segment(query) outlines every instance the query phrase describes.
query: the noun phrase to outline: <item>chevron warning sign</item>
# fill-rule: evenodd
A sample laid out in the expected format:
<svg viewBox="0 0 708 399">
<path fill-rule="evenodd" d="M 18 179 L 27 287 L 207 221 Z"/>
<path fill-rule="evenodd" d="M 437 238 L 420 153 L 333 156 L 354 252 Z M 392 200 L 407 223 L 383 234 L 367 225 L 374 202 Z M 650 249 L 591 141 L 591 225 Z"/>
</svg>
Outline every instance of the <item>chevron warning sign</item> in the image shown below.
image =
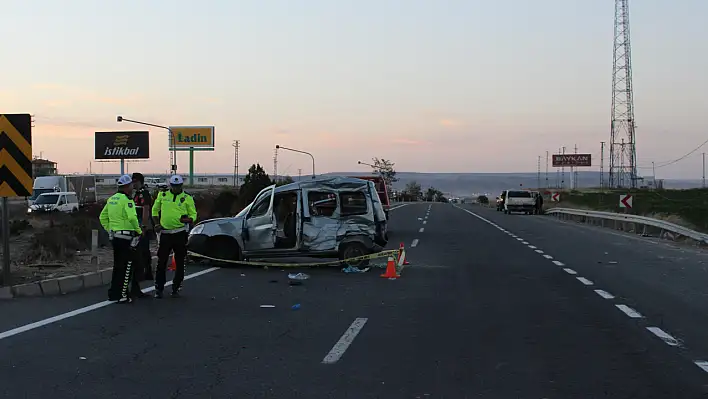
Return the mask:
<svg viewBox="0 0 708 399">
<path fill-rule="evenodd" d="M 0 197 L 28 196 L 32 194 L 33 181 L 32 164 L 31 114 L 0 114 Z"/>
</svg>

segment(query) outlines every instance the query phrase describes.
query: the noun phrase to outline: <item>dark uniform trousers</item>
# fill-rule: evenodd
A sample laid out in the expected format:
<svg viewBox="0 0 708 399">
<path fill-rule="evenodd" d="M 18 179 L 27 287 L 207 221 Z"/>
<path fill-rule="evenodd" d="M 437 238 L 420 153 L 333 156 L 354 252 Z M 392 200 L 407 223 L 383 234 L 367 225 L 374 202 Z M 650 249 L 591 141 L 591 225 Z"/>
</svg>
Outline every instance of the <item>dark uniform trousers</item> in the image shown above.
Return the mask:
<svg viewBox="0 0 708 399">
<path fill-rule="evenodd" d="M 111 283 L 108 294 L 109 300 L 115 301 L 131 296 L 135 296 L 140 289 L 137 281 L 134 277 L 135 272 L 133 263 L 136 259 L 136 250 L 131 245 L 131 239 L 113 238 L 112 241 L 114 260 Z"/>
<path fill-rule="evenodd" d="M 141 237 L 137 249 L 137 254 L 136 254 L 139 259 L 140 269 L 139 271 L 136 270 L 136 275 L 138 280 L 148 279 L 151 280 L 153 279 L 152 265 L 152 255 L 150 249 L 150 237 L 148 232 L 145 235 Z"/>
<path fill-rule="evenodd" d="M 170 252 L 174 252 L 176 268 L 175 275 L 173 279 L 173 291 L 180 288 L 184 279 L 185 273 L 185 260 L 187 252 L 187 247 L 188 231 L 183 231 L 171 234 L 161 233 L 158 251 L 158 263 L 156 267 L 155 286 L 158 291 L 163 291 L 166 281 L 166 270 Z"/>
</svg>

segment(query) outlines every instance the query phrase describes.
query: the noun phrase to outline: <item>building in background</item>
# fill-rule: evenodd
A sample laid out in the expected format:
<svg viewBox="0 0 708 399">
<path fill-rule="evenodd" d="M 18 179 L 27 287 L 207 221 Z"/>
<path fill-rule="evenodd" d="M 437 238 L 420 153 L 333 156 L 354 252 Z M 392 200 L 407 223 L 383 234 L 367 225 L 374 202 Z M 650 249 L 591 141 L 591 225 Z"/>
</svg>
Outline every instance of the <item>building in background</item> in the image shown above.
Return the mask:
<svg viewBox="0 0 708 399">
<path fill-rule="evenodd" d="M 57 175 L 57 163 L 49 160 L 38 158 L 32 159 L 32 169 L 34 178 L 38 177 L 47 176 Z"/>
</svg>

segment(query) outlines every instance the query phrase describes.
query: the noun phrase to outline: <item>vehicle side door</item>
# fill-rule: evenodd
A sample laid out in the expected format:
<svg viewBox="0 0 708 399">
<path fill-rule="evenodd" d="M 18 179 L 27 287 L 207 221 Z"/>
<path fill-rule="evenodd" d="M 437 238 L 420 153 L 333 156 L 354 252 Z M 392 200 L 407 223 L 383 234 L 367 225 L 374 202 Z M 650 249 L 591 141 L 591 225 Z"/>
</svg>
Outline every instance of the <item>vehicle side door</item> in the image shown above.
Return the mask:
<svg viewBox="0 0 708 399">
<path fill-rule="evenodd" d="M 326 251 L 336 249 L 337 243 L 337 235 L 341 224 L 338 207 L 337 191 L 322 187 L 303 191 L 303 205 L 302 212 L 303 216 L 302 239 L 302 246 L 312 251 Z"/>
<path fill-rule="evenodd" d="M 263 190 L 257 195 L 252 207 L 244 219 L 244 224 L 242 228 L 245 234 L 242 234 L 244 243 L 244 252 L 253 251 L 261 251 L 275 248 L 275 244 L 277 227 L 273 210 L 274 192 L 276 186 L 272 185 Z"/>
</svg>

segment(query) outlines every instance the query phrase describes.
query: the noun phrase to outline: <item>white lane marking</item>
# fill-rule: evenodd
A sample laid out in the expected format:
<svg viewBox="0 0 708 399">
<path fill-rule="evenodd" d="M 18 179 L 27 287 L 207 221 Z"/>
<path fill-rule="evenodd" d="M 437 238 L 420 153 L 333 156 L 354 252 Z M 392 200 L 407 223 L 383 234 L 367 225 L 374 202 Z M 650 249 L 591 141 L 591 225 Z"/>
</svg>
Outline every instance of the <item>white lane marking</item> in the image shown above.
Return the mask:
<svg viewBox="0 0 708 399">
<path fill-rule="evenodd" d="M 622 304 L 620 304 L 614 305 L 628 316 L 632 318 L 643 318 L 643 316 L 638 312 L 632 308 Z"/>
<path fill-rule="evenodd" d="M 427 224 L 427 221 L 424 220 L 423 223 L 424 225 Z"/>
<path fill-rule="evenodd" d="M 518 237 L 517 237 L 515 238 L 519 241 L 523 241 L 523 239 Z"/>
<path fill-rule="evenodd" d="M 585 285 L 593 285 L 595 284 L 591 281 L 583 277 L 577 277 L 577 279 Z"/>
<path fill-rule="evenodd" d="M 513 238 L 517 238 L 519 237 L 511 233 L 509 235 Z"/>
<path fill-rule="evenodd" d="M 559 261 L 555 260 L 553 261 L 552 261 L 555 265 L 560 266 L 565 266 L 565 264 Z"/>
<path fill-rule="evenodd" d="M 525 245 L 529 245 L 529 243 L 525 241 L 520 242 Z"/>
<path fill-rule="evenodd" d="M 547 259 L 553 259 L 553 257 L 551 255 L 545 254 L 542 256 Z"/>
<path fill-rule="evenodd" d="M 679 341 L 675 338 L 658 327 L 647 327 L 648 330 L 661 339 L 667 344 L 671 346 L 677 346 L 679 345 Z"/>
<path fill-rule="evenodd" d="M 537 249 L 537 247 L 532 245 L 529 245 L 528 248 L 533 249 Z"/>
<path fill-rule="evenodd" d="M 325 364 L 332 364 L 337 362 L 345 352 L 362 329 L 368 320 L 367 318 L 356 318 L 353 322 L 331 349 L 321 362 Z"/>
<path fill-rule="evenodd" d="M 593 291 L 595 292 L 600 296 L 605 299 L 614 299 L 614 296 L 608 292 L 603 290 L 597 289 Z"/>
<path fill-rule="evenodd" d="M 115 303 L 115 301 L 107 301 L 101 302 L 58 315 L 45 319 L 22 326 L 0 333 L 0 340 L 41 327 L 69 318 L 83 314 Z M 207 269 L 185 276 L 185 280 L 190 279 L 221 269 L 217 267 L 213 267 L 208 269 Z M 147 293 L 155 290 L 154 286 L 142 289 L 142 292 Z M 172 285 L 171 281 L 165 284 L 166 287 Z"/>
<path fill-rule="evenodd" d="M 419 241 L 418 239 L 414 239 L 411 244 L 411 247 L 415 247 L 417 246 Z"/>
<path fill-rule="evenodd" d="M 542 254 L 545 252 L 539 249 L 535 249 L 536 254 L 537 253 Z"/>
<path fill-rule="evenodd" d="M 394 207 L 390 208 L 389 207 L 389 211 L 401 208 L 402 207 L 409 205 L 410 204 L 406 203 L 404 204 L 400 204 Z"/>
<path fill-rule="evenodd" d="M 420 228 L 419 231 L 419 233 L 423 233 L 424 232 L 424 228 Z"/>
<path fill-rule="evenodd" d="M 703 370 L 703 371 L 708 372 L 708 361 L 695 361 L 694 363 Z"/>
<path fill-rule="evenodd" d="M 575 270 L 568 268 L 564 268 L 563 270 L 569 274 L 574 275 L 578 274 L 577 273 Z"/>
</svg>

